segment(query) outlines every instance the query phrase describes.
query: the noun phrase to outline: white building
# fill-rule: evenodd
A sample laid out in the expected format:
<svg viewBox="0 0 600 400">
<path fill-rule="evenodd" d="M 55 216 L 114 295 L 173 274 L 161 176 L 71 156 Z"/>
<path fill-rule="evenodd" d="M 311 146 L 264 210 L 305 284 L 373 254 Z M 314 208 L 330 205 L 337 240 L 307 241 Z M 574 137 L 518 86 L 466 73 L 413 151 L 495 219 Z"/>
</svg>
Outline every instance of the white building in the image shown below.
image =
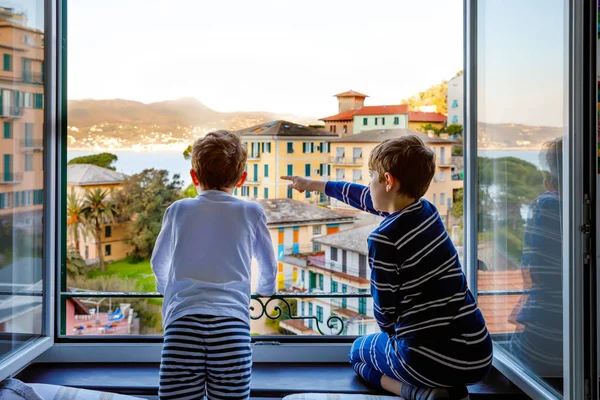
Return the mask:
<svg viewBox="0 0 600 400">
<path fill-rule="evenodd" d="M 369 235 L 379 224 L 372 224 L 315 238 L 312 243 L 322 245 L 322 252 L 287 256 L 282 262 L 300 269 L 299 279 L 290 290 L 308 292 L 355 293 L 359 292 L 370 293 L 370 272 L 368 261 L 367 239 Z M 326 322 L 330 316 L 337 316 L 344 320 L 343 335 L 362 335 L 380 332 L 373 314 L 373 301 L 370 296 L 362 298 L 317 298 L 298 300 L 297 315 L 311 318 L 282 321 L 279 326 L 296 334 L 320 334 L 318 326 L 325 335 L 337 329 L 329 329 Z"/>
<path fill-rule="evenodd" d="M 447 123 L 448 125 L 457 124 L 464 125 L 463 121 L 464 113 L 464 74 L 461 73 L 450 80 L 447 85 L 447 100 L 448 114 Z"/>
</svg>

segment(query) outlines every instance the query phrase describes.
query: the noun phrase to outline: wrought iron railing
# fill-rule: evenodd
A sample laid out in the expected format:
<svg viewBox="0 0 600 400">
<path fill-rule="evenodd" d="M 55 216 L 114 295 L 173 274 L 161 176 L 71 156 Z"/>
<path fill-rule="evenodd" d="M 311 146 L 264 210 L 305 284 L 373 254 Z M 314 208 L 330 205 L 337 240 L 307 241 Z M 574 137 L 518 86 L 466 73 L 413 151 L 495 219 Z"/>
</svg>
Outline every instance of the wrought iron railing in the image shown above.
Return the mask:
<svg viewBox="0 0 600 400">
<path fill-rule="evenodd" d="M 289 300 L 301 300 L 308 301 L 318 299 L 331 299 L 331 305 L 353 311 L 353 307 L 344 306 L 341 300 L 353 298 L 367 298 L 371 297 L 370 293 L 363 292 L 341 293 L 319 292 L 283 292 L 267 297 L 256 294 L 251 294 L 250 317 L 253 321 L 265 318 L 272 320 L 292 321 L 296 320 L 313 321 L 313 325 L 319 334 L 324 335 L 340 336 L 346 330 L 347 324 L 353 321 L 338 314 L 332 313 L 325 319 L 316 315 L 291 315 L 292 305 Z M 111 292 L 89 291 L 74 291 L 60 293 L 62 300 L 75 298 L 80 299 L 143 299 L 162 298 L 162 294 L 155 292 Z M 527 291 L 520 290 L 487 290 L 478 292 L 478 296 L 500 296 L 522 294 Z M 0 289 L 0 296 L 42 296 L 42 292 L 6 291 Z M 360 314 L 360 318 L 373 319 L 366 315 Z M 328 328 L 329 333 L 325 332 L 324 327 Z"/>
</svg>

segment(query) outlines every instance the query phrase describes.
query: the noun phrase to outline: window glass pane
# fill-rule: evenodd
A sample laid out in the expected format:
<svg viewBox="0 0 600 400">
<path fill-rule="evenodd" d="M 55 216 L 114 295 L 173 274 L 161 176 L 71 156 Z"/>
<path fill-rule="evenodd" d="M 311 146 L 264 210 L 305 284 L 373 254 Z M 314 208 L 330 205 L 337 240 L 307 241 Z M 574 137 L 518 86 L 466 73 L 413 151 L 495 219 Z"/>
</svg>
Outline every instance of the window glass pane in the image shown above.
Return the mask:
<svg viewBox="0 0 600 400">
<path fill-rule="evenodd" d="M 563 135 L 567 132 L 567 104 L 566 61 L 567 56 L 565 19 L 566 1 L 507 0 L 502 2 L 478 1 L 477 96 L 477 135 L 479 186 L 478 285 L 478 301 L 493 338 L 513 359 L 534 376 L 562 391 L 563 368 L 562 299 L 562 200 L 561 196 L 562 146 Z"/>
<path fill-rule="evenodd" d="M 41 2 L 13 2 L 16 8 L 0 8 L 0 45 L 3 65 L 0 71 L 0 125 L 3 131 L 0 137 L 0 359 L 43 334 L 43 217 L 43 184 L 44 180 L 42 140 L 44 115 L 41 105 L 37 108 L 25 108 L 21 106 L 19 93 L 28 93 L 29 97 L 43 97 L 44 89 L 41 79 L 29 82 L 25 79 L 27 73 L 40 75 L 44 56 L 43 38 L 44 10 Z M 23 68 L 23 59 L 28 59 L 26 72 Z M 24 41 L 25 34 L 29 40 Z"/>
</svg>

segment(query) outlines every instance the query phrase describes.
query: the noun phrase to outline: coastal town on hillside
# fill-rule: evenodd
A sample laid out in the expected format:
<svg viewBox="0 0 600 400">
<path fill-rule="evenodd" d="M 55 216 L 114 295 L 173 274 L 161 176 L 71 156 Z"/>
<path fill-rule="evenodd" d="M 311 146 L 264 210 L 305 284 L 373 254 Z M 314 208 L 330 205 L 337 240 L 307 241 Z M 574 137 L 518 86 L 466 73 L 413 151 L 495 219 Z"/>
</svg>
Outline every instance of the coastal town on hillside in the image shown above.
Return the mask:
<svg viewBox="0 0 600 400">
<path fill-rule="evenodd" d="M 264 208 L 278 264 L 277 290 L 286 296 L 267 300 L 253 299 L 252 333 L 259 335 L 361 335 L 378 331 L 369 290 L 370 271 L 366 245 L 369 232 L 381 221 L 379 217 L 360 212 L 322 194 L 291 191 L 279 176 L 296 175 L 322 180 L 337 180 L 367 185 L 369 180 L 368 160 L 370 153 L 379 142 L 409 134 L 418 135 L 436 154 L 435 177 L 424 197 L 436 206 L 450 236 L 462 255 L 463 123 L 463 74 L 459 73 L 443 85 L 443 93 L 436 103 L 420 96 L 395 104 L 378 104 L 367 95 L 352 89 L 336 94 L 337 108 L 318 118 L 266 113 L 216 113 L 192 98 L 151 105 L 120 100 L 70 102 L 66 137 L 70 152 L 76 149 L 97 153 L 69 160 L 66 177 L 66 253 L 60 331 L 64 335 L 112 335 L 161 334 L 161 299 L 155 296 L 145 299 L 124 295 L 133 292 L 153 293 L 155 289 L 149 259 L 165 208 L 178 199 L 196 195 L 193 187 L 185 188 L 181 180 L 154 158 L 151 168 L 131 174 L 116 169 L 111 151 L 126 149 L 151 152 L 173 150 L 183 153 L 193 140 L 215 129 L 230 129 L 241 137 L 248 149 L 247 180 L 233 195 L 258 203 Z M 9 9 L 0 9 L 0 31 L 23 38 L 17 48 L 3 45 L 2 83 L 0 114 L 3 132 L 0 142 L 0 219 L 16 232 L 9 247 L 0 242 L 0 274 L 12 274 L 17 262 L 6 261 L 29 257 L 31 273 L 19 275 L 19 286 L 37 288 L 43 280 L 36 272 L 42 256 L 21 250 L 19 235 L 41 239 L 41 222 L 43 215 L 43 158 L 44 78 L 42 32 L 25 26 L 23 18 Z M 495 266 L 479 270 L 479 289 L 513 291 L 523 287 L 522 278 L 515 271 L 520 248 L 496 249 L 494 241 L 482 237 L 481 264 Z M 42 313 L 39 299 L 0 295 L 0 325 L 8 330 L 19 325 L 35 331 L 38 319 L 30 317 Z M 481 128 L 481 142 L 500 148 L 538 146 L 535 127 L 489 125 Z M 492 334 L 511 334 L 517 327 L 508 319 L 520 296 L 509 294 L 482 299 L 480 304 Z M 93 291 L 121 292 L 124 298 L 94 297 Z M 521 219 L 508 234 L 523 238 Z M 494 218 L 520 218 L 518 210 L 510 215 L 497 213 Z M 16 315 L 1 310 L 17 307 L 23 312 Z"/>
</svg>

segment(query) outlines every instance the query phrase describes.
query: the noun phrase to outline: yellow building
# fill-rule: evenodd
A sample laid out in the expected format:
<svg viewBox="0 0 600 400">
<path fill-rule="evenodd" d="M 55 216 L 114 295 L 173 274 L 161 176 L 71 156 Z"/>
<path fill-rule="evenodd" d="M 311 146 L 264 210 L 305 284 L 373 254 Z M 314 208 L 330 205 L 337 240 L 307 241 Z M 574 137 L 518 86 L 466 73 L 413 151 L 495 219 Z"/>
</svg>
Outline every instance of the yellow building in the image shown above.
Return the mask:
<svg viewBox="0 0 600 400">
<path fill-rule="evenodd" d="M 408 129 L 413 131 L 424 132 L 423 126 L 430 125 L 437 129 L 442 129 L 445 125 L 448 118 L 444 115 L 436 112 L 432 112 L 410 111 L 408 114 Z"/>
<path fill-rule="evenodd" d="M 331 141 L 331 180 L 348 181 L 360 184 L 367 185 L 369 180 L 368 158 L 373 148 L 383 140 L 394 138 L 409 134 L 419 135 L 436 154 L 436 170 L 434 178 L 428 191 L 424 197 L 437 207 L 441 216 L 444 220 L 452 205 L 454 192 L 463 187 L 463 183 L 454 172 L 455 167 L 452 163 L 452 146 L 455 141 L 404 129 L 386 129 L 382 130 L 372 130 Z M 348 208 L 345 204 L 331 198 L 331 207 L 341 209 Z"/>
<path fill-rule="evenodd" d="M 278 291 L 291 287 L 299 279 L 297 267 L 284 263 L 285 258 L 291 255 L 318 253 L 322 251 L 320 244 L 312 242 L 313 238 L 334 233 L 351 228 L 355 221 L 354 215 L 321 207 L 290 199 L 264 199 L 259 201 L 265 212 L 267 223 L 278 261 L 279 268 L 278 273 Z"/>
<path fill-rule="evenodd" d="M 111 194 L 122 189 L 122 183 L 126 176 L 121 173 L 89 164 L 76 164 L 68 166 L 67 173 L 67 189 L 68 193 L 74 193 L 83 198 L 87 190 L 93 190 L 97 189 L 106 190 Z M 104 254 L 104 260 L 109 262 L 124 259 L 131 248 L 126 242 L 126 232 L 127 222 L 121 222 L 117 221 L 104 224 L 101 229 L 101 247 Z M 81 237 L 79 241 L 81 256 L 89 263 L 95 263 L 98 259 L 96 242 L 92 234 L 88 234 Z M 73 238 L 69 236 L 68 241 L 69 244 L 73 243 Z M 70 231 L 68 235 L 73 235 Z"/>
<path fill-rule="evenodd" d="M 12 9 L 0 7 L 0 219 L 6 222 L 10 220 L 14 225 L 41 228 L 42 220 L 43 186 L 43 69 L 43 59 L 44 53 L 42 31 L 27 27 L 26 15 L 15 13 Z"/>
<path fill-rule="evenodd" d="M 237 131 L 248 148 L 247 180 L 245 185 L 235 191 L 235 195 L 246 199 L 257 200 L 276 198 L 289 198 L 317 204 L 326 203 L 326 196 L 317 196 L 311 192 L 301 193 L 288 189 L 286 182 L 279 178 L 284 175 L 296 175 L 319 179 L 327 180 L 329 176 L 328 162 L 330 149 L 330 141 L 339 137 L 334 134 L 287 121 L 273 121 L 268 123 Z"/>
</svg>

